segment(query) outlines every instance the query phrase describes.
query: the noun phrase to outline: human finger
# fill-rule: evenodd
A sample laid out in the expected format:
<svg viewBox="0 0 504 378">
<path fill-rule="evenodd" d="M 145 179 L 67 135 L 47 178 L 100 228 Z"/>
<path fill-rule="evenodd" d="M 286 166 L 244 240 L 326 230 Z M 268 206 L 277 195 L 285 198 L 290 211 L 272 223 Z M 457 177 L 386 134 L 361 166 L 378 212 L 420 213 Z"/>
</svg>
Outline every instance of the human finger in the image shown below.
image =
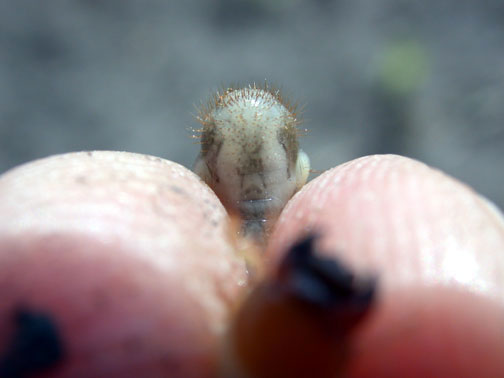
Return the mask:
<svg viewBox="0 0 504 378">
<path fill-rule="evenodd" d="M 82 152 L 50 157 L 14 169 L 0 177 L 0 321 L 0 369 L 11 374 L 44 373 L 52 377 L 131 376 L 160 376 L 181 377 L 212 376 L 216 370 L 219 338 L 227 321 L 228 310 L 246 283 L 246 271 L 242 260 L 236 256 L 226 229 L 226 212 L 214 194 L 192 173 L 178 164 L 145 155 L 114 152 Z M 28 356 L 41 351 L 40 338 L 50 342 L 50 352 L 41 360 L 27 360 Z"/>
<path fill-rule="evenodd" d="M 314 180 L 292 199 L 282 213 L 270 241 L 267 255 L 273 267 L 282 259 L 288 249 L 300 236 L 314 232 L 321 235 L 317 243 L 317 249 L 345 264 L 359 276 L 375 275 L 378 279 L 376 299 L 370 314 L 348 339 L 350 353 L 347 359 L 347 375 L 351 377 L 424 377 L 428 376 L 493 377 L 504 376 L 504 227 L 502 217 L 496 209 L 467 186 L 430 167 L 413 160 L 397 156 L 371 156 L 355 160 L 330 170 Z"/>
</svg>

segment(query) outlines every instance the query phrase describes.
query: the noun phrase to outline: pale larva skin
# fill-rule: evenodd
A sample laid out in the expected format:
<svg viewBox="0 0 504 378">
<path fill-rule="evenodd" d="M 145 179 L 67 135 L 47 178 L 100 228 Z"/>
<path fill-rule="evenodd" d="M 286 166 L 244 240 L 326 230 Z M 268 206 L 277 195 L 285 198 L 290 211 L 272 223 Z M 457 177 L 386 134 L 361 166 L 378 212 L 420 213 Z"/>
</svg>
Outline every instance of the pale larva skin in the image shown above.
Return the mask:
<svg viewBox="0 0 504 378">
<path fill-rule="evenodd" d="M 297 122 L 294 112 L 282 103 L 279 93 L 253 86 L 239 89 L 229 89 L 215 97 L 211 103 L 200 113 L 202 149 L 194 165 L 194 170 L 215 192 L 229 212 L 240 215 L 243 220 L 243 233 L 262 239 L 269 232 L 271 225 L 287 202 L 292 196 L 306 181 L 309 169 L 308 157 L 299 149 L 297 137 Z"/>
</svg>

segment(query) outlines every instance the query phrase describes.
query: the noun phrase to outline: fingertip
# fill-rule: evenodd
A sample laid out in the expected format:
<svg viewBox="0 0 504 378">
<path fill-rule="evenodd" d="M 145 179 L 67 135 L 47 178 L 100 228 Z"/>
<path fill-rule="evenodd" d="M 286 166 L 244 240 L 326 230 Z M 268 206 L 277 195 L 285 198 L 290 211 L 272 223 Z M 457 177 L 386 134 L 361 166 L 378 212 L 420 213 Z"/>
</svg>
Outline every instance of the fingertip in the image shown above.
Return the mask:
<svg viewBox="0 0 504 378">
<path fill-rule="evenodd" d="M 302 235 L 311 232 L 321 233 L 320 244 L 321 248 L 333 252 L 356 269 L 379 272 L 382 277 L 382 284 L 389 288 L 399 285 L 430 283 L 462 286 L 471 291 L 479 291 L 483 294 L 504 300 L 503 289 L 504 255 L 494 252 L 504 249 L 504 222 L 491 211 L 478 194 L 464 184 L 435 169 L 414 160 L 394 155 L 381 155 L 361 158 L 342 165 L 326 172 L 305 186 L 286 207 L 280 217 L 269 244 L 266 256 L 275 262 L 290 245 Z"/>
<path fill-rule="evenodd" d="M 351 341 L 357 350 L 351 359 L 349 375 L 358 377 L 429 376 L 475 376 L 490 377 L 504 375 L 504 367 L 499 355 L 504 355 L 502 328 L 504 316 L 504 255 L 498 251 L 504 251 L 504 221 L 471 188 L 439 171 L 414 160 L 398 156 L 387 155 L 364 157 L 339 166 L 323 174 L 308 184 L 291 200 L 282 213 L 270 240 L 266 254 L 272 265 L 277 264 L 290 246 L 303 235 L 314 232 L 322 235 L 317 245 L 322 252 L 345 263 L 358 274 L 373 274 L 379 277 L 376 306 Z"/>
<path fill-rule="evenodd" d="M 398 290 L 392 295 L 384 295 L 368 319 L 354 334 L 351 342 L 352 348 L 347 365 L 347 376 L 357 378 L 372 377 L 376 378 L 385 377 L 468 377 L 501 377 L 504 372 L 504 340 L 502 330 L 504 315 L 504 307 L 489 299 L 472 293 L 437 287 L 414 291 L 408 290 Z"/>
<path fill-rule="evenodd" d="M 95 376 L 103 375 L 188 377 L 205 375 L 216 370 L 219 339 L 227 321 L 229 308 L 240 293 L 247 279 L 245 265 L 236 255 L 228 236 L 226 211 L 212 192 L 192 173 L 178 164 L 143 155 L 112 152 L 95 152 L 61 155 L 45 159 L 17 168 L 0 178 L 0 345 L 0 354 L 8 350 L 15 325 L 10 314 L 23 307 L 37 314 L 44 314 L 52 319 L 62 339 L 65 357 L 46 374 L 54 377 Z"/>
</svg>

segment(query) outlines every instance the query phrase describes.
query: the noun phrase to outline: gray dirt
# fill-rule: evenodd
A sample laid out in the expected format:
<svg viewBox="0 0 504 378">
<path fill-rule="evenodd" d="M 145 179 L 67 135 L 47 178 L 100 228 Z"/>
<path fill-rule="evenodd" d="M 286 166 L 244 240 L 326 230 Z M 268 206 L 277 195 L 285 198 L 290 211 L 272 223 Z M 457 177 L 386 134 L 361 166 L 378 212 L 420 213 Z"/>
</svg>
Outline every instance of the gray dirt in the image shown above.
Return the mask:
<svg viewBox="0 0 504 378">
<path fill-rule="evenodd" d="M 0 172 L 27 161 L 57 153 L 93 149 L 124 150 L 161 156 L 191 167 L 199 146 L 192 144 L 190 128 L 197 126 L 194 107 L 221 85 L 269 81 L 280 85 L 288 95 L 304 105 L 304 125 L 309 131 L 300 143 L 311 157 L 313 168 L 321 171 L 359 156 L 376 153 L 397 153 L 419 159 L 465 181 L 503 207 L 504 103 L 504 1 L 442 0 L 437 1 L 367 0 L 192 0 L 176 1 L 154 0 L 100 0 L 47 1 L 18 0 L 0 2 Z"/>
</svg>

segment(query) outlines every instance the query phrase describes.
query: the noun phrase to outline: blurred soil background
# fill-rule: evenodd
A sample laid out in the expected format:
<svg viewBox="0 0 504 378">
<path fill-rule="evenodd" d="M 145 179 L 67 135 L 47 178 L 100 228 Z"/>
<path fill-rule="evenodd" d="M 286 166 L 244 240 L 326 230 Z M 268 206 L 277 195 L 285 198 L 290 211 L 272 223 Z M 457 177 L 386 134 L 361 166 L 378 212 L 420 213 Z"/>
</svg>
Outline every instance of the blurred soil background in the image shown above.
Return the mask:
<svg viewBox="0 0 504 378">
<path fill-rule="evenodd" d="M 363 155 L 378 153 L 396 153 L 419 159 L 468 183 L 504 208 L 504 2 L 500 0 L 443 0 L 419 1 L 397 0 L 78 0 L 0 0 L 0 173 L 29 160 L 71 151 L 96 149 L 123 150 L 160 156 L 190 167 L 199 149 L 192 139 L 190 129 L 198 127 L 194 105 L 205 101 L 214 90 L 229 83 L 270 82 L 279 85 L 290 98 L 304 105 L 302 128 L 310 130 L 300 143 L 310 156 L 313 168 L 320 171 Z"/>
</svg>

